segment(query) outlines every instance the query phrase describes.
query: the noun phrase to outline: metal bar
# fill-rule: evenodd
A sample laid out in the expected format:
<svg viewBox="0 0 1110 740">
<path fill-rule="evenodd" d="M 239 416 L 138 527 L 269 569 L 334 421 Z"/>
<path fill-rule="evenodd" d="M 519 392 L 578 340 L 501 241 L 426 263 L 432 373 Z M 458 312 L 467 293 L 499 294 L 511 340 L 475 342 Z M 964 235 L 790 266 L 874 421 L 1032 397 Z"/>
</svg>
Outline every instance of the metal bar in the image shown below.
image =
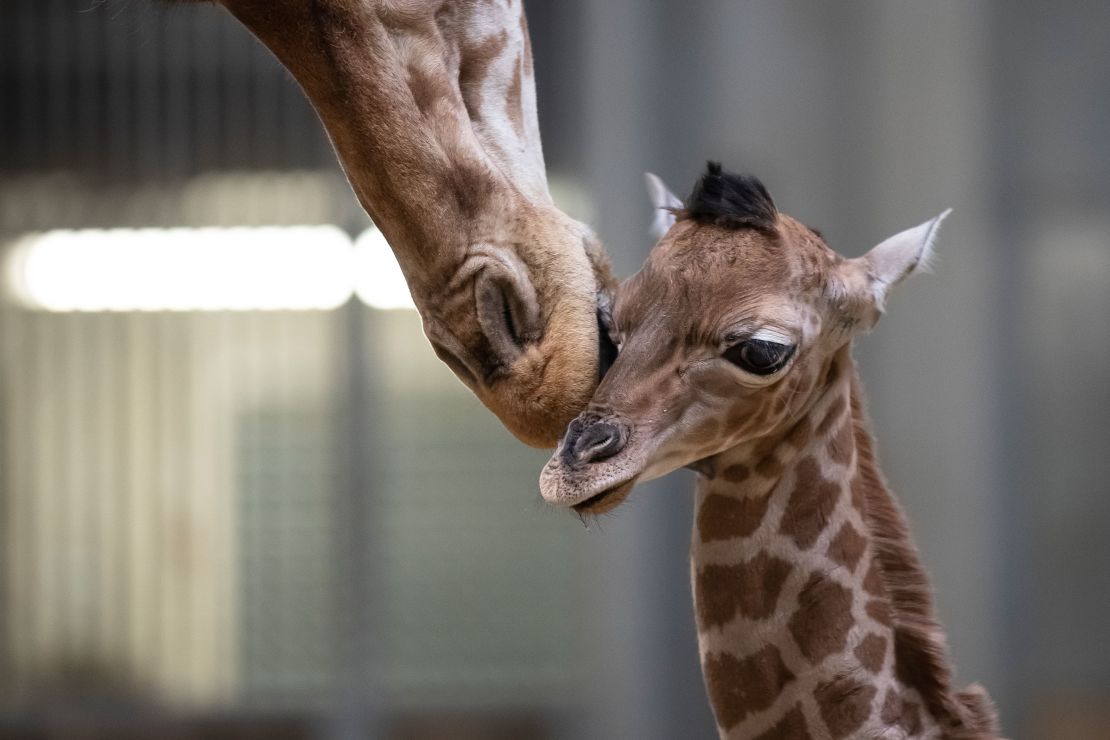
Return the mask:
<svg viewBox="0 0 1110 740">
<path fill-rule="evenodd" d="M 337 711 L 325 732 L 331 740 L 360 740 L 381 736 L 384 728 L 381 719 L 380 682 L 377 673 L 380 651 L 373 617 L 377 612 L 374 601 L 382 581 L 378 571 L 380 536 L 372 524 L 381 520 L 376 514 L 380 499 L 375 484 L 378 468 L 374 452 L 377 447 L 370 416 L 375 405 L 376 371 L 370 360 L 369 342 L 374 330 L 371 313 L 358 299 L 352 298 L 339 312 L 340 329 L 336 346 L 339 370 L 342 378 L 337 418 L 340 424 L 343 475 L 335 507 L 336 548 L 334 557 L 340 577 L 338 582 L 335 636 L 339 647 L 339 688 Z"/>
</svg>

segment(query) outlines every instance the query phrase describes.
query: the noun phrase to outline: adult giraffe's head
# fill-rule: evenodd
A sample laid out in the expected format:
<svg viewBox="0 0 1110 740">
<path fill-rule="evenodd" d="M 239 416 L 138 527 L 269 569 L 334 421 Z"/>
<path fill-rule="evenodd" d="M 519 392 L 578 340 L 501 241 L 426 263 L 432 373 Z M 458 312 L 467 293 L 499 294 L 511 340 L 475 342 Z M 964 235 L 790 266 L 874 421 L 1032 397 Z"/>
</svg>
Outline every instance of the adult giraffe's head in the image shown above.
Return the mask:
<svg viewBox="0 0 1110 740">
<path fill-rule="evenodd" d="M 588 402 L 611 351 L 596 319 L 613 286 L 608 264 L 593 233 L 555 208 L 548 191 L 537 118 L 531 49 L 521 1 L 512 0 L 218 0 L 275 53 L 304 89 L 325 125 L 356 195 L 389 242 L 397 257 L 436 353 L 519 439 L 536 446 L 553 446 L 569 420 Z"/>
<path fill-rule="evenodd" d="M 680 467 L 694 465 L 738 444 L 764 439 L 775 442 L 820 393 L 833 357 L 860 331 L 874 326 L 884 308 L 887 292 L 927 258 L 935 231 L 943 216 L 892 237 L 857 259 L 844 259 L 828 248 L 820 234 L 777 210 L 763 185 L 752 177 L 727 174 L 712 163 L 684 206 L 656 182 L 652 188 L 657 206 L 669 209 L 663 235 L 642 269 L 619 288 L 609 326 L 620 352 L 586 409 L 570 425 L 541 477 L 541 490 L 546 500 L 590 513 L 601 513 L 619 505 L 637 481 L 655 478 Z"/>
</svg>

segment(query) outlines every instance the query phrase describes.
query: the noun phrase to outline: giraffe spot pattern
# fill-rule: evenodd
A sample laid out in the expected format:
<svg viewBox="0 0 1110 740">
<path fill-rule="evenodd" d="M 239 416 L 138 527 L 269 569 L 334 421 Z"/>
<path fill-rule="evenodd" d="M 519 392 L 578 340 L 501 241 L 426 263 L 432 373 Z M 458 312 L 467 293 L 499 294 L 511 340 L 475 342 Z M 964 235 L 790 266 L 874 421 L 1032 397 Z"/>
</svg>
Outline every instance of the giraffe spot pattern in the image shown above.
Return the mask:
<svg viewBox="0 0 1110 740">
<path fill-rule="evenodd" d="M 756 737 L 754 740 L 811 740 L 812 737 L 799 703 L 785 714 L 776 724 Z"/>
<path fill-rule="evenodd" d="M 822 478 L 817 460 L 808 456 L 798 464 L 796 469 L 797 481 L 782 517 L 780 528 L 781 533 L 793 539 L 800 549 L 807 550 L 813 546 L 821 532 L 825 529 L 839 497 L 841 489 L 838 483 Z"/>
<path fill-rule="evenodd" d="M 704 499 L 698 509 L 697 524 L 699 535 L 703 543 L 749 536 L 759 527 L 767 511 L 771 494 L 755 497 L 741 497 L 710 493 Z"/>
<path fill-rule="evenodd" d="M 488 170 L 481 165 L 463 158 L 456 158 L 451 161 L 447 184 L 450 188 L 456 205 L 462 215 L 474 219 L 491 197 L 493 186 Z M 494 353 L 486 340 L 484 349 L 475 345 L 475 353 L 485 372 L 492 372 L 499 366 Z"/>
<path fill-rule="evenodd" d="M 872 673 L 878 673 L 882 667 L 885 659 L 887 643 L 886 637 L 873 633 L 867 635 L 856 647 L 854 651 L 855 656 L 862 666 Z"/>
<path fill-rule="evenodd" d="M 911 735 L 918 735 L 922 729 L 922 721 L 919 704 L 910 700 L 903 700 L 894 689 L 890 689 L 886 697 L 880 715 L 881 720 L 888 726 L 899 726 Z"/>
<path fill-rule="evenodd" d="M 722 472 L 722 477 L 726 482 L 733 483 L 739 483 L 744 481 L 751 475 L 751 471 L 746 465 L 740 464 L 734 464 L 725 468 Z"/>
<path fill-rule="evenodd" d="M 850 522 L 845 522 L 838 533 L 830 543 L 827 552 L 828 557 L 837 563 L 847 568 L 850 572 L 854 572 L 857 565 L 865 550 L 867 541 L 855 528 Z"/>
<path fill-rule="evenodd" d="M 779 460 L 775 454 L 771 454 L 762 459 L 756 466 L 756 472 L 764 478 L 773 479 L 779 477 L 784 470 L 784 466 Z"/>
<path fill-rule="evenodd" d="M 783 441 L 773 436 L 768 436 L 760 439 L 753 449 L 752 454 L 753 459 L 760 460 L 770 455 L 774 454 Z"/>
<path fill-rule="evenodd" d="M 695 594 L 699 624 L 704 628 L 721 627 L 733 620 L 737 612 L 749 619 L 758 620 L 765 619 L 773 613 L 783 586 L 793 567 L 786 561 L 762 552 L 750 560 L 734 565 L 708 565 L 699 570 L 695 579 Z"/>
<path fill-rule="evenodd" d="M 746 658 L 739 659 L 727 653 L 708 654 L 704 662 L 705 678 L 712 705 L 719 725 L 726 731 L 737 725 L 750 714 L 767 709 L 786 686 L 796 678 L 783 661 L 779 649 L 773 645 L 769 645 Z"/>
<path fill-rule="evenodd" d="M 811 425 L 808 417 L 802 417 L 790 430 L 781 443 L 793 449 L 801 449 L 809 440 L 812 435 Z"/>
<path fill-rule="evenodd" d="M 753 418 L 751 411 L 748 405 L 744 403 L 736 403 L 730 409 L 726 418 L 726 425 L 733 431 L 746 426 L 745 422 L 752 422 Z"/>
<path fill-rule="evenodd" d="M 461 49 L 462 53 L 460 61 L 458 83 L 468 114 L 472 120 L 481 120 L 481 88 L 490 70 L 491 65 L 503 52 L 508 42 L 508 33 L 504 29 L 478 42 L 466 45 Z"/>
<path fill-rule="evenodd" d="M 439 76 L 430 74 L 418 64 L 410 64 L 408 71 L 408 84 L 416 107 L 423 114 L 428 115 L 437 100 L 450 99 L 451 89 L 446 80 Z"/>
<path fill-rule="evenodd" d="M 837 739 L 848 737 L 863 725 L 872 714 L 872 702 L 877 692 L 875 686 L 863 684 L 849 677 L 841 677 L 818 685 L 814 693 L 821 715 L 832 737 Z"/>
<path fill-rule="evenodd" d="M 832 654 L 845 649 L 848 634 L 853 624 L 851 612 L 852 594 L 847 588 L 820 574 L 813 573 L 798 595 L 799 608 L 788 621 L 788 628 L 801 653 L 806 659 L 815 664 Z"/>
<path fill-rule="evenodd" d="M 877 623 L 884 626 L 892 626 L 892 618 L 889 605 L 884 601 L 874 599 L 867 602 L 865 609 L 868 615 Z"/>
</svg>

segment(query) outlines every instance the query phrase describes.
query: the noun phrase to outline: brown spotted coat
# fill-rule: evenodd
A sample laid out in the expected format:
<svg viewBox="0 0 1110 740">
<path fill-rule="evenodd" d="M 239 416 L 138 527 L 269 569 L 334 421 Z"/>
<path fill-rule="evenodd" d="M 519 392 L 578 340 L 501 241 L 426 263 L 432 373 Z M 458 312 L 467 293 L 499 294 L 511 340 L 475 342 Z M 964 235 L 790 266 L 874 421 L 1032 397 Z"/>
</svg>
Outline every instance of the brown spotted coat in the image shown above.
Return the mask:
<svg viewBox="0 0 1110 740">
<path fill-rule="evenodd" d="M 723 468 L 719 475 L 699 476 L 692 565 L 699 640 L 707 686 L 724 737 L 746 738 L 836 738 L 865 737 L 994 738 L 976 690 L 954 692 L 941 632 L 933 617 L 927 582 L 900 512 L 879 476 L 854 371 L 845 352 L 834 366 L 840 374 L 812 409 L 819 422 L 809 435 L 797 435 L 773 451 L 784 467 L 768 478 L 749 471 L 760 467 L 748 448 L 722 452 L 714 462 Z M 743 680 L 746 688 L 739 691 L 733 683 Z M 759 657 L 746 663 L 737 656 Z"/>
<path fill-rule="evenodd" d="M 997 722 L 985 691 L 954 689 L 943 635 L 934 616 L 928 583 L 902 514 L 879 472 L 851 352 L 853 336 L 877 322 L 889 290 L 925 258 L 942 216 L 889 238 L 860 258 L 844 259 L 828 248 L 820 234 L 776 210 L 762 184 L 749 176 L 730 175 L 712 163 L 684 206 L 639 272 L 619 287 L 610 328 L 621 351 L 584 412 L 573 422 L 540 477 L 541 493 L 552 504 L 572 507 L 582 516 L 611 511 L 637 484 L 686 465 L 699 471 L 691 565 L 700 652 L 706 685 L 722 738 L 944 738 L 978 740 L 997 737 Z M 762 373 L 745 359 L 745 351 L 772 352 L 784 360 Z"/>
</svg>

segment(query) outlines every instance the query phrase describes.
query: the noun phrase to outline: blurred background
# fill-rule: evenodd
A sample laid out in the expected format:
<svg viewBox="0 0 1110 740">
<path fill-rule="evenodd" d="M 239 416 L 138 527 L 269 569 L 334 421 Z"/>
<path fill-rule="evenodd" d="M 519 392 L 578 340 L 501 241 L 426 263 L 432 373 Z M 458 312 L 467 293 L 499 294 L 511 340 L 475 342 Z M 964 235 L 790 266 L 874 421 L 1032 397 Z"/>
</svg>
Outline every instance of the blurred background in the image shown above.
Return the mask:
<svg viewBox="0 0 1110 740">
<path fill-rule="evenodd" d="M 715 738 L 698 668 L 686 556 L 692 514 L 691 477 L 683 472 L 648 486 L 591 530 L 540 503 L 535 479 L 547 454 L 517 444 L 432 355 L 381 239 L 350 195 L 321 127 L 289 75 L 222 10 L 109 0 L 5 0 L 0 15 L 0 244 L 5 287 L 0 308 L 0 738 Z M 622 277 L 634 271 L 650 248 L 641 173 L 650 168 L 684 194 L 709 156 L 762 176 L 782 209 L 823 230 L 833 247 L 850 256 L 952 205 L 935 273 L 903 286 L 882 323 L 858 348 L 886 474 L 906 507 L 933 578 L 961 681 L 988 685 L 1011 738 L 1110 738 L 1110 340 L 1110 3 L 728 1 L 724 0 L 532 0 L 528 5 L 547 162 L 557 201 L 600 231 Z"/>
</svg>

